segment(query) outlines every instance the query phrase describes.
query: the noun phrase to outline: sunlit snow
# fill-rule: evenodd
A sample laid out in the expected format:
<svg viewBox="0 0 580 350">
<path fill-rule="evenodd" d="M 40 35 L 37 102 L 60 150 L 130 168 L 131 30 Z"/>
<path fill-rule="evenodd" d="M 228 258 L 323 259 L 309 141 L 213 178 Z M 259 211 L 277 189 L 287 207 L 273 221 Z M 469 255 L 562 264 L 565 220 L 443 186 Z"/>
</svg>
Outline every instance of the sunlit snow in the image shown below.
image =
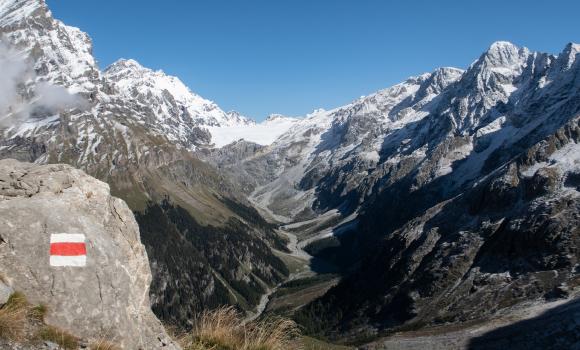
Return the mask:
<svg viewBox="0 0 580 350">
<path fill-rule="evenodd" d="M 218 127 L 210 127 L 208 128 L 212 136 L 212 143 L 214 143 L 215 147 L 222 147 L 235 141 L 242 139 L 262 145 L 268 145 L 274 142 L 277 138 L 283 134 L 299 121 L 299 119 L 280 117 L 281 118 L 269 119 L 259 124 L 249 125 L 245 125 Z"/>
</svg>

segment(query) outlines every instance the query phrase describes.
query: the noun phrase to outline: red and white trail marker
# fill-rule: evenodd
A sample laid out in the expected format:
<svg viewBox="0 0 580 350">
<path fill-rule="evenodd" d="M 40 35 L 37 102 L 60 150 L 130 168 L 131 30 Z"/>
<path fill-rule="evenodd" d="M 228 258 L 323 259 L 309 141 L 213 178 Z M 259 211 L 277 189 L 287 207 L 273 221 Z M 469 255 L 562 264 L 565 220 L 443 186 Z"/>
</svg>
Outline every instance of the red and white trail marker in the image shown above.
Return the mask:
<svg viewBox="0 0 580 350">
<path fill-rule="evenodd" d="M 61 233 L 59 234 L 51 234 L 50 241 L 50 265 L 58 267 L 63 266 L 70 266 L 81 267 L 86 265 L 86 255 L 85 234 L 75 234 Z"/>
</svg>

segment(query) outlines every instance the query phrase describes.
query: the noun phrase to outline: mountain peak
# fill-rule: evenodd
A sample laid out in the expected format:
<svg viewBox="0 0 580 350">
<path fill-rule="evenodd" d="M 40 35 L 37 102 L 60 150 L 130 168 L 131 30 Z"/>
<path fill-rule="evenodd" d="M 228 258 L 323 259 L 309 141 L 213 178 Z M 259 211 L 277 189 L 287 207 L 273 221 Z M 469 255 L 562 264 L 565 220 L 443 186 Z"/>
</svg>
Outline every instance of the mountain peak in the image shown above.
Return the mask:
<svg viewBox="0 0 580 350">
<path fill-rule="evenodd" d="M 444 81 L 448 80 L 452 80 L 454 81 L 465 72 L 463 71 L 465 70 L 453 67 L 442 67 L 435 69 L 435 71 L 430 75 L 430 79 L 444 80 Z"/>
<path fill-rule="evenodd" d="M 133 59 L 126 59 L 122 58 L 109 65 L 105 70 L 105 72 L 110 73 L 117 73 L 123 70 L 130 70 L 137 71 L 150 70 L 143 66 L 137 61 Z"/>
<path fill-rule="evenodd" d="M 575 51 L 576 53 L 580 52 L 580 44 L 571 42 L 569 42 L 566 46 L 566 51 Z"/>
<path fill-rule="evenodd" d="M 231 110 L 225 113 L 228 114 L 226 115 L 233 117 L 244 117 L 241 113 L 235 110 Z"/>
<path fill-rule="evenodd" d="M 254 125 L 257 123 L 252 119 L 250 118 L 245 116 L 239 112 L 234 110 L 232 110 L 225 113 L 227 117 L 229 123 L 235 125 Z"/>
<path fill-rule="evenodd" d="M 512 67 L 516 65 L 521 65 L 523 60 L 524 62 L 530 51 L 524 47 L 521 48 L 507 41 L 495 41 L 482 56 L 480 60 L 484 61 L 489 65 L 495 67 Z"/>
<path fill-rule="evenodd" d="M 506 49 L 518 49 L 520 48 L 516 45 L 508 41 L 503 41 L 499 40 L 501 41 L 496 41 L 491 44 L 488 50 L 489 51 L 501 50 Z"/>
<path fill-rule="evenodd" d="M 292 119 L 281 114 L 272 113 L 274 114 L 270 114 L 265 120 L 265 121 L 269 121 L 269 122 L 278 120 L 287 119 Z"/>
<path fill-rule="evenodd" d="M 428 79 L 421 83 L 420 93 L 418 95 L 422 97 L 426 96 L 428 94 L 437 94 L 439 93 L 448 86 L 459 79 L 464 72 L 464 70 L 452 67 L 440 67 L 442 68 L 437 68 L 434 72 L 430 74 Z"/>
<path fill-rule="evenodd" d="M 51 14 L 44 0 L 0 0 L 0 25 L 3 26 L 17 24 L 31 17 L 50 17 Z"/>
<path fill-rule="evenodd" d="M 563 67 L 563 68 L 568 69 L 576 62 L 577 57 L 580 53 L 580 44 L 578 44 L 570 42 L 566 46 L 562 52 L 558 57 L 558 59 Z"/>
</svg>

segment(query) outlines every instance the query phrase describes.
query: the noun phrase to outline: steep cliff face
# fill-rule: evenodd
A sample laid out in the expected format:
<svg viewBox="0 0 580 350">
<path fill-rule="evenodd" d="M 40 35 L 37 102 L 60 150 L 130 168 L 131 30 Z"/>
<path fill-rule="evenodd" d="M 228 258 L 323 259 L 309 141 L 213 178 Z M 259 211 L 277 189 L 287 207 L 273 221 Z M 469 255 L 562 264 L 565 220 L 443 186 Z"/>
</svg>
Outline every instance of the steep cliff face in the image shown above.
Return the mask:
<svg viewBox="0 0 580 350">
<path fill-rule="evenodd" d="M 88 341 L 107 339 L 127 349 L 176 349 L 151 310 L 148 291 L 151 280 L 151 272 L 145 249 L 140 239 L 138 226 L 128 206 L 121 200 L 110 195 L 109 186 L 68 165 L 35 165 L 7 159 L 0 161 L 0 223 L 3 228 L 0 232 L 0 257 L 3 280 L 15 290 L 24 293 L 32 303 L 46 305 L 49 310 L 46 317 L 47 323 L 65 330 Z"/>
</svg>

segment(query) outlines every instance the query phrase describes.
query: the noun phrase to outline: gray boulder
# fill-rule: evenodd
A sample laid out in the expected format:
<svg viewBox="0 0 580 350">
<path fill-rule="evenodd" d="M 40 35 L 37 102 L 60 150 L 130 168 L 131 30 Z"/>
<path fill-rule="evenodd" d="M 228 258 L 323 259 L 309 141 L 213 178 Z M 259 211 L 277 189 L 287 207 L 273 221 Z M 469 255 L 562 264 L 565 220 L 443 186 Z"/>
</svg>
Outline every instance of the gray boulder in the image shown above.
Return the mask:
<svg viewBox="0 0 580 350">
<path fill-rule="evenodd" d="M 5 304 L 9 299 L 12 293 L 14 292 L 12 288 L 2 281 L 0 276 L 0 306 Z"/>
<path fill-rule="evenodd" d="M 106 339 L 125 349 L 179 349 L 170 340 L 161 324 L 151 311 L 149 300 L 149 290 L 151 275 L 146 252 L 141 242 L 137 224 L 131 211 L 123 201 L 110 195 L 109 186 L 68 165 L 36 165 L 7 159 L 0 162 L 0 272 L 11 287 L 24 293 L 33 304 L 47 304 L 49 311 L 46 322 L 87 340 Z M 83 266 L 51 266 L 51 236 L 64 233 L 84 235 L 86 261 Z"/>
</svg>

